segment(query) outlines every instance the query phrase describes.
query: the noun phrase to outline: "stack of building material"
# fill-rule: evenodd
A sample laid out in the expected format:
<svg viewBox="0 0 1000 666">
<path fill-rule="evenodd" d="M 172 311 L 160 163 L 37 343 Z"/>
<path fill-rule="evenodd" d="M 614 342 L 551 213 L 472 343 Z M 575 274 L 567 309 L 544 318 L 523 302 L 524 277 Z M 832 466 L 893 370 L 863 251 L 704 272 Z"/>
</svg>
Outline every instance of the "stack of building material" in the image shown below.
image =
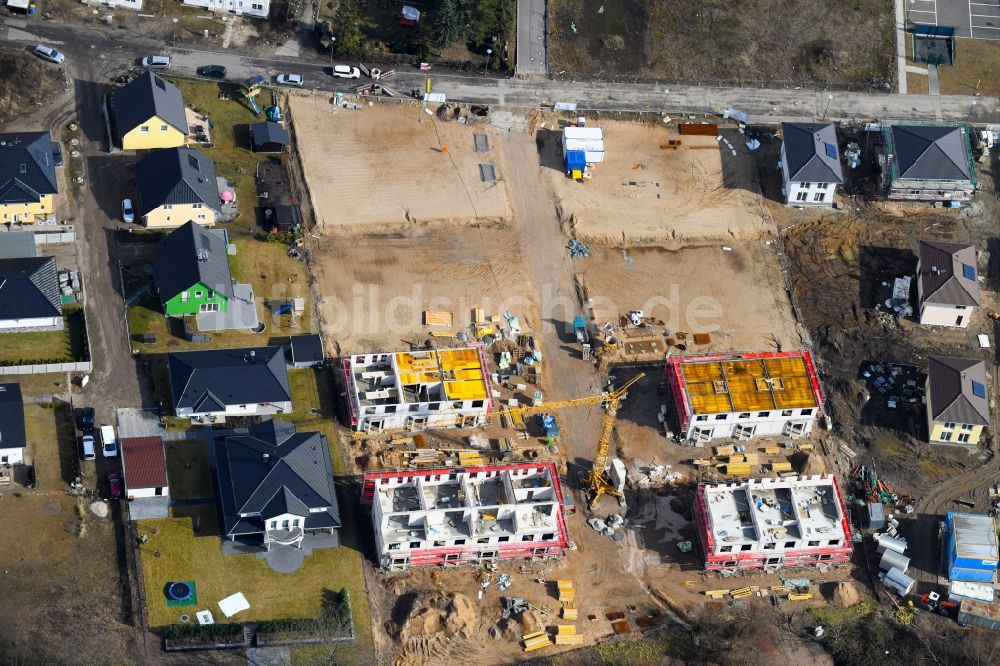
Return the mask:
<svg viewBox="0 0 1000 666">
<path fill-rule="evenodd" d="M 451 327 L 453 324 L 453 315 L 451 312 L 443 311 L 424 311 L 423 315 L 425 325 L 430 326 L 440 326 Z"/>
<path fill-rule="evenodd" d="M 578 611 L 573 604 L 568 602 L 563 605 L 562 610 L 562 615 L 563 619 L 567 620 L 576 621 L 578 618 Z"/>
<path fill-rule="evenodd" d="M 471 466 L 482 466 L 484 463 L 483 459 L 478 452 L 470 451 L 461 451 L 458 453 L 459 459 L 459 464 L 464 467 Z"/>
<path fill-rule="evenodd" d="M 584 639 L 583 635 L 577 634 L 576 631 L 576 627 L 571 625 L 557 625 L 557 633 L 555 637 L 555 645 L 578 645 L 582 643 Z"/>
<path fill-rule="evenodd" d="M 566 579 L 561 579 L 557 581 L 557 585 L 559 593 L 559 602 L 564 604 L 568 603 L 571 604 L 575 602 L 575 593 L 573 581 Z"/>
<path fill-rule="evenodd" d="M 543 631 L 533 633 L 522 636 L 522 640 L 524 644 L 523 650 L 526 652 L 530 652 L 539 649 L 550 646 L 554 644 L 547 633 Z"/>
<path fill-rule="evenodd" d="M 770 463 L 770 467 L 772 472 L 785 472 L 792 471 L 792 466 L 790 462 L 786 461 L 775 461 Z"/>
</svg>

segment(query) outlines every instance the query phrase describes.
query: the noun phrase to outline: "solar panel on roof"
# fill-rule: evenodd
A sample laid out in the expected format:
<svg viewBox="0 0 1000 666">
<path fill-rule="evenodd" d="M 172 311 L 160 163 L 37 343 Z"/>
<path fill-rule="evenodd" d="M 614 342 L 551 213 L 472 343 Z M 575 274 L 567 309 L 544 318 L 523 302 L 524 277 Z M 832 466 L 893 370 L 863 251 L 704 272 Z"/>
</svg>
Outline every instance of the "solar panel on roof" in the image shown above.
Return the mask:
<svg viewBox="0 0 1000 666">
<path fill-rule="evenodd" d="M 976 272 L 974 267 L 963 263 L 962 265 L 963 273 L 964 277 L 970 280 L 976 280 Z"/>
<path fill-rule="evenodd" d="M 973 381 L 972 384 L 972 391 L 975 396 L 985 399 L 986 397 L 986 390 L 985 385 L 979 382 Z"/>
<path fill-rule="evenodd" d="M 837 158 L 837 154 L 836 147 L 833 145 L 828 143 L 824 143 L 825 152 L 828 157 L 833 158 Z"/>
</svg>

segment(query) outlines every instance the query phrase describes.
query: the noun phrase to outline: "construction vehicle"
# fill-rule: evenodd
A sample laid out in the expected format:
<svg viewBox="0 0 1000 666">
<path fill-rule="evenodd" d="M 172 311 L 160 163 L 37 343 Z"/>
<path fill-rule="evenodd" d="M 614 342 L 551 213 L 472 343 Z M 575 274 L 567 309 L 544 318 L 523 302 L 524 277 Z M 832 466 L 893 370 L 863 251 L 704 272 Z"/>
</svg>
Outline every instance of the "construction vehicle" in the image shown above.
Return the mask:
<svg viewBox="0 0 1000 666">
<path fill-rule="evenodd" d="M 935 592 L 928 592 L 919 597 L 920 602 L 926 609 L 946 616 L 950 611 L 957 608 L 958 604 L 950 601 L 942 600 L 939 593 Z"/>
<path fill-rule="evenodd" d="M 622 401 L 627 397 L 628 389 L 642 379 L 646 374 L 640 372 L 617 388 L 597 395 L 520 407 L 508 407 L 485 415 L 487 422 L 494 421 L 505 415 L 513 419 L 522 420 L 526 417 L 552 413 L 559 410 L 577 407 L 604 405 L 606 411 L 602 420 L 601 431 L 591 469 L 584 475 L 583 484 L 590 498 L 590 508 L 594 509 L 601 496 L 607 494 L 618 498 L 620 502 L 624 502 L 624 497 L 615 487 L 609 478 L 606 469 L 608 465 L 608 453 L 617 413 Z M 366 439 L 374 434 L 386 434 L 411 430 L 406 427 L 380 431 L 376 433 L 361 431 L 352 433 L 352 438 L 356 440 Z"/>
</svg>

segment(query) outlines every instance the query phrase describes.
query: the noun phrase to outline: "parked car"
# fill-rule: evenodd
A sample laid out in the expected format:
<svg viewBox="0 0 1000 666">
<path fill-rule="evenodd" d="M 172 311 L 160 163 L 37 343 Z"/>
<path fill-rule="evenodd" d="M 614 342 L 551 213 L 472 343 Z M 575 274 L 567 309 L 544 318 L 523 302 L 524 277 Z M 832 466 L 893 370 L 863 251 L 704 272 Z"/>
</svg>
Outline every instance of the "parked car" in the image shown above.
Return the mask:
<svg viewBox="0 0 1000 666">
<path fill-rule="evenodd" d="M 83 434 L 88 435 L 93 433 L 93 431 L 95 420 L 95 410 L 91 407 L 86 407 L 81 410 L 81 424 L 80 428 Z"/>
<path fill-rule="evenodd" d="M 197 74 L 208 77 L 219 78 L 224 78 L 226 75 L 226 67 L 219 65 L 207 65 L 196 68 Z"/>
<path fill-rule="evenodd" d="M 123 219 L 125 223 L 133 223 L 135 218 L 134 209 L 131 201 L 128 197 L 122 201 L 122 209 Z"/>
<path fill-rule="evenodd" d="M 81 446 L 81 458 L 86 461 L 95 460 L 95 446 L 94 437 L 91 435 L 84 435 L 81 439 L 80 448 Z"/>
<path fill-rule="evenodd" d="M 337 65 L 332 68 L 332 76 L 340 78 L 355 79 L 359 79 L 361 75 L 360 69 L 356 67 L 345 65 Z"/>
<path fill-rule="evenodd" d="M 117 457 L 118 451 L 114 427 L 109 425 L 102 425 L 100 429 L 102 445 L 102 453 L 105 458 Z"/>
<path fill-rule="evenodd" d="M 292 86 L 302 86 L 304 82 L 303 76 L 298 74 L 278 74 L 275 80 L 277 84 Z"/>
<path fill-rule="evenodd" d="M 38 44 L 34 49 L 34 53 L 40 57 L 50 62 L 58 64 L 62 64 L 65 59 L 65 55 L 52 47 L 42 44 Z"/>
<path fill-rule="evenodd" d="M 166 69 L 170 66 L 171 60 L 169 56 L 163 55 L 152 55 L 144 58 L 140 61 L 142 67 L 150 69 Z"/>
<path fill-rule="evenodd" d="M 119 500 L 122 496 L 122 486 L 120 473 L 113 472 L 107 475 L 107 479 L 109 487 L 109 497 L 113 500 Z"/>
<path fill-rule="evenodd" d="M 61 146 L 58 142 L 53 142 L 52 146 L 53 164 L 54 166 L 58 167 L 63 165 L 63 156 Z"/>
</svg>

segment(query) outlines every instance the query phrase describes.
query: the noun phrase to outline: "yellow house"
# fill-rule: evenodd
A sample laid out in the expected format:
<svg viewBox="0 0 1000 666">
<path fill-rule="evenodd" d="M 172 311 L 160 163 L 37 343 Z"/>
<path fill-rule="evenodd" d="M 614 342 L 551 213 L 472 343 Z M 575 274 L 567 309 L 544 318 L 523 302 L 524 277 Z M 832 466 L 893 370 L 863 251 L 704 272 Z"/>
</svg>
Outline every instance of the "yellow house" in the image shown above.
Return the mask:
<svg viewBox="0 0 1000 666">
<path fill-rule="evenodd" d="M 32 223 L 37 219 L 45 218 L 52 215 L 54 210 L 54 195 L 58 192 L 51 138 L 49 132 L 0 133 L 0 223 Z"/>
<path fill-rule="evenodd" d="M 109 97 L 108 113 L 112 134 L 118 147 L 127 150 L 142 150 L 181 147 L 185 144 L 188 131 L 183 98 L 178 89 L 148 69 L 140 77 L 123 87 L 112 92 Z"/>
<path fill-rule="evenodd" d="M 929 442 L 951 444 L 973 447 L 977 445 L 984 429 L 990 425 L 991 417 L 986 385 L 986 368 L 983 360 L 934 356 L 929 356 L 926 386 L 926 396 Z"/>
<path fill-rule="evenodd" d="M 222 208 L 215 170 L 213 161 L 196 150 L 185 148 L 176 148 L 153 152 L 140 161 L 135 168 L 139 213 L 148 228 L 177 228 L 190 221 L 203 226 L 213 227 Z"/>
</svg>

